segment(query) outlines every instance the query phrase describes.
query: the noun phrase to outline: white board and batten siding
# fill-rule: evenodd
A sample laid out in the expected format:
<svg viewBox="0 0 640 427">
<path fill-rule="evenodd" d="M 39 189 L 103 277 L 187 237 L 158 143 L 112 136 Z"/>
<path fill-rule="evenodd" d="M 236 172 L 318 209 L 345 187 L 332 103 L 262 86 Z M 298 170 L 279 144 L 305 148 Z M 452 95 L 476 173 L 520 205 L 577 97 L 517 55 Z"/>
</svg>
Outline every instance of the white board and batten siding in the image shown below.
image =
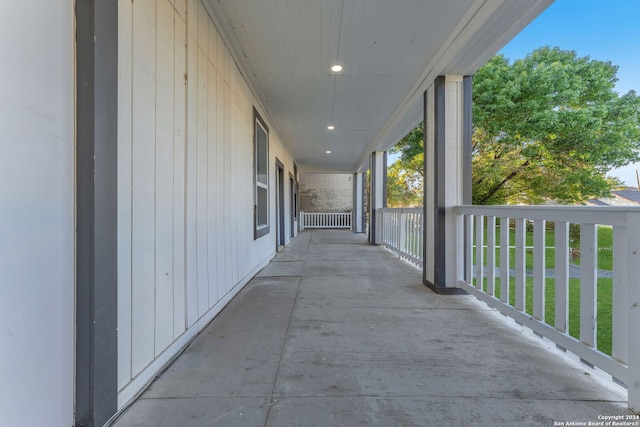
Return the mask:
<svg viewBox="0 0 640 427">
<path fill-rule="evenodd" d="M 0 56 L 3 60 L 0 69 L 0 261 L 0 425 L 36 425 L 71 426 L 74 421 L 74 402 L 75 222 L 74 164 L 75 160 L 74 82 L 74 3 L 69 0 L 25 0 L 14 2 L 4 2 L 0 19 Z"/>
<path fill-rule="evenodd" d="M 285 164 L 285 175 L 293 170 L 293 160 L 270 123 L 269 148 L 271 233 L 257 240 L 253 239 L 253 112 L 254 105 L 268 122 L 268 113 L 263 110 L 237 68 L 232 54 L 205 6 L 198 0 L 137 0 L 119 5 L 118 256 L 119 273 L 118 282 L 119 407 L 123 406 L 139 392 L 175 354 L 195 336 L 275 253 L 275 157 Z M 290 206 L 289 192 L 285 191 L 285 205 Z M 286 214 L 286 230 L 291 228 Z"/>
</svg>

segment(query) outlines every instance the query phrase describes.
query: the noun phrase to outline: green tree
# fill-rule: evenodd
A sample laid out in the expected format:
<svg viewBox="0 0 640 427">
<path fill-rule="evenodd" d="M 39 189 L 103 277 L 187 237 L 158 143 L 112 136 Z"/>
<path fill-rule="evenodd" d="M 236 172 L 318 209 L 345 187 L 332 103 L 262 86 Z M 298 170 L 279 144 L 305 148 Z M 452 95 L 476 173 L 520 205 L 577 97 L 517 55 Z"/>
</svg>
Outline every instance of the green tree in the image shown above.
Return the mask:
<svg viewBox="0 0 640 427">
<path fill-rule="evenodd" d="M 418 207 L 422 205 L 423 195 L 422 179 L 419 183 L 408 176 L 413 172 L 400 168 L 397 162 L 388 168 L 387 181 L 387 206 L 392 208 L 405 207 Z M 411 186 L 410 182 L 416 182 L 416 186 Z"/>
<path fill-rule="evenodd" d="M 390 151 L 391 154 L 400 153 L 399 158 L 388 168 L 387 181 L 387 205 L 390 207 L 414 207 L 422 205 L 423 191 L 423 167 L 424 161 L 422 135 L 423 135 L 423 128 L 421 124 L 414 129 L 394 147 Z"/>
<path fill-rule="evenodd" d="M 621 97 L 614 91 L 617 68 L 610 63 L 577 56 L 575 52 L 544 47 L 511 64 L 503 55 L 496 56 L 476 73 L 473 84 L 473 200 L 474 204 L 539 203 L 550 199 L 560 204 L 580 202 L 592 197 L 607 195 L 617 182 L 606 177 L 608 170 L 638 160 L 640 133 L 640 101 L 633 91 Z"/>
<path fill-rule="evenodd" d="M 473 204 L 539 203 L 549 200 L 562 204 L 581 202 L 589 198 L 607 195 L 619 182 L 606 176 L 608 170 L 640 160 L 640 99 L 633 90 L 621 97 L 614 89 L 617 67 L 608 62 L 593 60 L 588 57 L 578 57 L 574 51 L 544 47 L 511 64 L 502 54 L 494 57 L 475 74 L 473 81 Z M 399 143 L 401 167 L 406 171 L 418 152 L 422 152 L 421 130 L 416 129 Z M 413 171 L 422 174 L 422 165 Z"/>
</svg>

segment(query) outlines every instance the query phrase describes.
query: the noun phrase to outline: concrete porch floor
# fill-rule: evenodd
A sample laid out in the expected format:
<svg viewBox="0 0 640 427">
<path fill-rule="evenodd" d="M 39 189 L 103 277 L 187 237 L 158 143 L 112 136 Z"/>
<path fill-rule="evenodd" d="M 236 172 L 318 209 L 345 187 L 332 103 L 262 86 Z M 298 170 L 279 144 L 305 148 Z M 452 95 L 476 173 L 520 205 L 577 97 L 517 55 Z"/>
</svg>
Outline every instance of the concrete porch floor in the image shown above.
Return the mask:
<svg viewBox="0 0 640 427">
<path fill-rule="evenodd" d="M 471 296 L 437 296 L 421 283 L 421 273 L 381 248 L 367 244 L 365 236 L 343 231 L 320 230 L 303 232 L 265 267 L 113 425 L 120 426 L 444 426 L 554 426 L 554 422 L 599 421 L 598 415 L 627 415 L 625 392 L 596 380 L 586 367 L 568 361 L 548 343 L 537 343 Z"/>
</svg>

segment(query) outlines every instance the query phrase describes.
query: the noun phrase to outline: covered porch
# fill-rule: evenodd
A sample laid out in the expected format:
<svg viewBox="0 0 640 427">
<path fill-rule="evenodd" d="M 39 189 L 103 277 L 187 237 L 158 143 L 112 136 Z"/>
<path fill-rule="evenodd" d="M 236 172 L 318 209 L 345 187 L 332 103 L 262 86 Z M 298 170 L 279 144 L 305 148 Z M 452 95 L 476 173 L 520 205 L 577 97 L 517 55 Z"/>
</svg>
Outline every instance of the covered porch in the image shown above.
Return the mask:
<svg viewBox="0 0 640 427">
<path fill-rule="evenodd" d="M 501 425 L 538 426 L 570 421 L 593 422 L 603 421 L 599 416 L 629 414 L 625 390 L 556 349 L 552 342 L 541 340 L 469 295 L 438 295 L 422 284 L 422 272 L 379 246 L 368 245 L 365 235 L 337 230 L 306 230 L 293 239 L 222 311 L 187 348 L 116 421 L 114 426 L 340 426 L 373 425 L 396 426 L 421 425 Z"/>
<path fill-rule="evenodd" d="M 12 1 L 2 24 L 5 80 L 0 123 L 7 129 L 0 156 L 3 283 L 0 287 L 1 363 L 0 411 L 3 425 L 102 426 L 119 416 L 114 425 L 342 425 L 539 424 L 570 421 L 599 421 L 598 415 L 621 415 L 640 408 L 640 342 L 632 325 L 640 323 L 640 212 L 601 213 L 532 211 L 471 207 L 472 75 L 553 1 L 549 0 L 434 1 L 340 0 L 315 1 L 263 0 Z M 589 288 L 581 293 L 580 344 L 565 337 L 567 312 L 559 304 L 553 332 L 538 324 L 545 306 L 544 221 L 562 223 L 555 248 L 566 249 L 569 223 L 584 225 L 584 248 L 596 248 L 596 224 L 615 227 L 613 356 L 606 358 L 595 350 L 595 256 L 581 266 Z M 385 208 L 386 151 L 420 122 L 425 124 L 425 210 L 387 223 Z M 501 310 L 547 337 L 628 385 L 629 392 L 597 383 L 585 366 L 568 364 L 547 340 L 534 342 L 463 290 L 496 307 L 497 252 L 488 250 L 484 264 L 483 239 L 495 248 L 495 222 L 516 224 L 514 307 Z M 353 185 L 352 231 L 301 231 L 299 182 L 302 174 L 348 174 Z M 522 310 L 527 292 L 525 226 L 534 223 L 534 313 Z M 408 240 L 398 234 L 398 253 L 424 266 L 423 273 L 372 243 L 391 246 L 387 233 L 393 225 L 414 227 Z M 508 260 L 500 264 L 509 277 Z"/>
</svg>

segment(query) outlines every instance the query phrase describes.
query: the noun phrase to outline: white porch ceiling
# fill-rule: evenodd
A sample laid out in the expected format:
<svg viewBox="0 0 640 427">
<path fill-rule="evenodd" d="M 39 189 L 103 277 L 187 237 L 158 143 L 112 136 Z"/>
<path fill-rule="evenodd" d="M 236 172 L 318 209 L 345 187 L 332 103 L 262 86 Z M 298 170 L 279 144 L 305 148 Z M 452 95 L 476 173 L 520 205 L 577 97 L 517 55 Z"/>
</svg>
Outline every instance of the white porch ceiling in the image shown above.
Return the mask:
<svg viewBox="0 0 640 427">
<path fill-rule="evenodd" d="M 234 53 L 235 58 L 261 103 L 303 172 L 352 172 L 367 168 L 366 159 L 371 151 L 389 149 L 422 119 L 422 95 L 436 76 L 446 74 L 471 75 L 550 4 L 552 0 L 218 0 L 208 0 L 211 9 Z M 336 74 L 329 69 L 336 62 L 345 68 Z M 329 124 L 336 126 L 332 132 L 326 128 Z"/>
</svg>

